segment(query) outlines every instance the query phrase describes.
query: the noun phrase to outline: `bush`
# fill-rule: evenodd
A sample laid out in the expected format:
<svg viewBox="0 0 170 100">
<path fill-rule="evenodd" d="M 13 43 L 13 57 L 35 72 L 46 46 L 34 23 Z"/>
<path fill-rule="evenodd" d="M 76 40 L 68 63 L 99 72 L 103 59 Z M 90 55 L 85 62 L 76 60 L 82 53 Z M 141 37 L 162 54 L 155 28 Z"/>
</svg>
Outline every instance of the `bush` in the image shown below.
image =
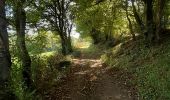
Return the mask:
<svg viewBox="0 0 170 100">
<path fill-rule="evenodd" d="M 39 97 L 35 96 L 35 91 L 37 90 L 31 91 L 27 91 L 27 90 L 23 83 L 22 70 L 22 68 L 20 63 L 16 58 L 11 67 L 11 77 L 10 84 L 11 88 L 10 86 L 11 89 L 14 93 L 17 99 L 18 100 L 37 100 L 38 98 Z"/>
<path fill-rule="evenodd" d="M 46 98 L 47 95 L 51 93 L 50 92 L 54 89 L 54 85 L 55 87 L 59 81 L 60 83 L 61 78 L 65 77 L 69 70 L 69 68 L 62 70 L 63 71 L 59 70 L 59 66 L 61 62 L 65 62 L 66 61 L 70 62 L 71 61 L 69 56 L 64 56 L 61 54 L 54 53 L 53 55 L 47 55 L 43 53 L 43 55 L 36 56 L 32 57 L 32 72 L 34 81 L 37 91 L 36 93 L 42 98 Z"/>
<path fill-rule="evenodd" d="M 70 62 L 66 59 L 68 58 L 61 54 L 56 54 L 51 56 L 47 59 L 48 68 L 49 67 L 52 69 L 50 70 L 58 69 L 56 70 L 61 69 L 59 68 L 63 66 L 60 66 L 60 63 L 66 61 Z"/>
</svg>

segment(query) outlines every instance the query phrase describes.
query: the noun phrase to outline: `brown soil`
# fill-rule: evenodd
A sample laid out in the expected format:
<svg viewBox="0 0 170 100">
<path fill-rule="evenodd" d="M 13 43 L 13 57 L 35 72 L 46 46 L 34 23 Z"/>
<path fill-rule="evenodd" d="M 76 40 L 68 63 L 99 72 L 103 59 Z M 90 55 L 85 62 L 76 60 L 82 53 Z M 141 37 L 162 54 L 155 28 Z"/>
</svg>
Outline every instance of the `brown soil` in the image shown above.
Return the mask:
<svg viewBox="0 0 170 100">
<path fill-rule="evenodd" d="M 134 77 L 129 73 L 125 71 L 118 69 L 110 69 L 105 65 L 98 59 L 82 59 L 78 58 L 80 59 L 73 59 L 73 64 L 69 72 L 66 77 L 62 78 L 60 83 L 56 85 L 52 91 L 48 96 L 48 100 L 137 100 L 137 96 L 135 96 L 136 92 L 136 91 L 134 87 L 136 87 L 129 84 L 129 80 L 132 80 Z"/>
</svg>

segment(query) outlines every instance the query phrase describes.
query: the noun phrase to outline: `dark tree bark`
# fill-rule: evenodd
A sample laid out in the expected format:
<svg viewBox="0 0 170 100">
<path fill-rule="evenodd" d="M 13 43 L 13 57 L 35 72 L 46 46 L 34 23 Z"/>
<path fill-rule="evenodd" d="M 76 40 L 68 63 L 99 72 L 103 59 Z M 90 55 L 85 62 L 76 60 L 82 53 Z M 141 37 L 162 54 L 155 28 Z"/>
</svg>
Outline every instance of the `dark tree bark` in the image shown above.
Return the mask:
<svg viewBox="0 0 170 100">
<path fill-rule="evenodd" d="M 129 17 L 128 10 L 128 0 L 126 0 L 126 9 L 125 7 L 126 12 L 126 16 L 128 21 L 130 33 L 131 33 L 133 40 L 136 40 L 136 37 L 134 33 L 132 23 Z M 134 4 L 133 5 L 134 7 Z"/>
<path fill-rule="evenodd" d="M 69 9 L 70 5 L 70 4 L 72 0 L 51 0 L 50 2 L 45 0 L 44 3 L 46 4 L 43 4 L 47 10 L 44 11 L 47 13 L 43 14 L 45 18 L 43 19 L 45 19 L 49 22 L 51 27 L 53 30 L 54 32 L 55 30 L 58 36 L 58 33 L 61 39 L 62 51 L 63 55 L 67 55 L 71 53 L 73 51 L 71 41 L 71 37 L 70 35 L 72 28 L 71 18 L 68 17 L 71 16 Z"/>
<path fill-rule="evenodd" d="M 131 0 L 132 4 L 134 17 L 137 23 L 140 28 L 141 32 L 144 33 L 145 27 L 145 26 L 138 13 L 134 4 L 134 1 L 136 0 Z"/>
<path fill-rule="evenodd" d="M 70 36 L 66 37 L 62 36 L 61 37 L 60 35 L 61 39 L 62 44 L 61 42 L 62 46 L 62 54 L 65 55 L 66 55 L 73 51 L 72 49 L 71 40 L 70 41 L 71 37 Z M 62 34 L 63 34 L 63 33 L 62 32 Z"/>
<path fill-rule="evenodd" d="M 23 71 L 23 77 L 25 85 L 29 88 L 32 88 L 31 72 L 31 60 L 26 47 L 25 40 L 25 36 L 26 20 L 26 15 L 25 11 L 22 7 L 23 4 L 19 2 L 18 2 L 16 6 L 14 12 L 15 10 L 15 24 L 17 36 L 17 45 L 19 53 L 19 56 L 22 63 Z"/>
<path fill-rule="evenodd" d="M 106 33 L 104 35 L 105 36 L 105 42 L 112 40 L 114 38 L 112 37 L 112 32 L 110 31 L 108 33 Z M 98 34 L 100 34 L 99 32 Z M 102 41 L 100 40 L 100 42 Z M 98 38 L 99 38 L 99 37 Z M 99 39 L 98 39 L 99 40 Z"/>
<path fill-rule="evenodd" d="M 91 36 L 93 40 L 94 45 L 95 44 L 97 44 L 101 42 L 101 40 L 99 36 L 100 32 L 94 28 L 92 28 L 91 32 Z M 108 38 L 109 38 L 109 37 L 108 36 Z"/>
<path fill-rule="evenodd" d="M 155 37 L 154 30 L 153 14 L 153 0 L 147 0 L 145 1 L 146 15 L 146 31 L 147 29 L 146 33 L 146 37 L 145 37 L 148 42 L 151 43 L 153 42 L 151 41 L 153 41 Z"/>
<path fill-rule="evenodd" d="M 157 9 L 156 18 L 155 24 L 156 26 L 156 40 L 159 41 L 160 40 L 160 36 L 159 35 L 161 32 L 161 27 L 162 29 L 161 25 L 162 25 L 161 21 L 163 14 L 163 12 L 166 0 L 157 0 L 157 6 L 156 11 Z"/>
<path fill-rule="evenodd" d="M 9 46 L 8 37 L 7 30 L 7 26 L 5 18 L 6 18 L 5 11 L 5 0 L 1 0 L 0 3 L 0 16 L 1 14 L 0 21 L 0 100 L 5 100 L 10 97 L 11 93 L 8 88 L 8 84 L 10 72 L 11 60 L 11 59 L 9 51 Z"/>
<path fill-rule="evenodd" d="M 71 25 L 68 31 L 68 44 L 69 50 L 67 51 L 72 52 L 73 52 L 72 45 L 71 40 L 72 42 L 71 37 L 71 35 L 72 25 Z"/>
</svg>

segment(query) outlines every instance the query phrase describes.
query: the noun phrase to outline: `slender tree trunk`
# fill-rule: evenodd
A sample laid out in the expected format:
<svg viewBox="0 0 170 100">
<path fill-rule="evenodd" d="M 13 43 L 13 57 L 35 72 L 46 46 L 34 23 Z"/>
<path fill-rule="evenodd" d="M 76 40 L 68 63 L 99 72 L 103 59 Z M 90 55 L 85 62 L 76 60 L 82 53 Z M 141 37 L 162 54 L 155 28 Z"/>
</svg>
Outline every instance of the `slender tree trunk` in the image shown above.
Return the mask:
<svg viewBox="0 0 170 100">
<path fill-rule="evenodd" d="M 93 43 L 96 44 L 97 44 L 102 40 L 100 40 L 98 31 L 94 28 L 92 28 L 91 34 L 92 40 L 93 38 Z"/>
<path fill-rule="evenodd" d="M 7 29 L 5 12 L 5 0 L 1 0 L 0 3 L 0 16 L 1 14 L 0 21 L 0 100 L 5 100 L 9 98 L 10 98 L 11 93 L 12 93 L 8 88 L 9 75 L 10 75 L 11 60 L 9 50 L 9 45 L 8 38 Z"/>
<path fill-rule="evenodd" d="M 26 15 L 25 11 L 22 7 L 18 6 L 17 7 L 15 13 L 16 28 L 17 38 L 17 46 L 20 54 L 19 55 L 20 59 L 22 63 L 23 71 L 23 77 L 25 85 L 29 88 L 32 88 L 31 72 L 31 61 L 30 57 L 26 48 L 25 39 L 25 35 L 26 19 Z"/>
<path fill-rule="evenodd" d="M 107 33 L 105 33 L 105 41 L 108 41 L 109 39 L 109 34 Z"/>
<path fill-rule="evenodd" d="M 72 45 L 71 34 L 69 32 L 68 37 L 68 46 L 70 54 L 72 51 L 73 53 Z"/>
<path fill-rule="evenodd" d="M 156 22 L 156 40 L 159 41 L 160 40 L 160 36 L 159 35 L 161 31 L 161 27 L 162 29 L 161 25 L 162 25 L 161 21 L 163 14 L 164 7 L 165 5 L 165 1 L 167 0 L 157 0 L 157 8 L 156 19 L 155 24 Z"/>
<path fill-rule="evenodd" d="M 126 15 L 129 25 L 129 29 L 132 36 L 133 40 L 136 40 L 136 37 L 133 31 L 132 23 L 129 17 L 128 10 L 128 1 L 126 0 Z"/>
<path fill-rule="evenodd" d="M 72 48 L 71 41 L 71 37 L 64 36 L 63 34 L 59 36 L 61 37 L 61 38 L 62 52 L 63 55 L 68 55 L 69 54 L 73 51 Z"/>
<path fill-rule="evenodd" d="M 131 0 L 132 4 L 134 17 L 136 21 L 139 26 L 142 33 L 144 33 L 144 28 L 145 30 L 144 24 L 141 19 L 138 13 L 134 4 L 134 0 Z"/>
</svg>

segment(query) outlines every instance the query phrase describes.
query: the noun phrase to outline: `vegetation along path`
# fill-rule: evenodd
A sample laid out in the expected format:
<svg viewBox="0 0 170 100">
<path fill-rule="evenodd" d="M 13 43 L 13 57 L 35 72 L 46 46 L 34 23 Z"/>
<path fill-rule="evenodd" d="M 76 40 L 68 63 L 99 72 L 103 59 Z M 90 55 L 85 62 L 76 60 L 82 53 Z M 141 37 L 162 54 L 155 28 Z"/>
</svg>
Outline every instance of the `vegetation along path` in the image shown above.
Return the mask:
<svg viewBox="0 0 170 100">
<path fill-rule="evenodd" d="M 114 69 L 107 68 L 105 64 L 104 65 L 100 59 L 92 58 L 81 57 L 79 58 L 73 59 L 73 63 L 68 75 L 66 76 L 68 77 L 63 78 L 59 86 L 55 92 L 51 94 L 48 99 L 55 100 L 55 99 L 58 100 L 136 100 L 136 97 L 134 96 L 134 92 L 133 88 L 125 86 L 126 84 L 126 78 L 127 80 L 132 77 L 131 76 L 127 74 L 126 77 L 121 79 L 122 75 L 120 74 L 125 74 L 125 72 L 120 71 L 122 70 Z"/>
</svg>

